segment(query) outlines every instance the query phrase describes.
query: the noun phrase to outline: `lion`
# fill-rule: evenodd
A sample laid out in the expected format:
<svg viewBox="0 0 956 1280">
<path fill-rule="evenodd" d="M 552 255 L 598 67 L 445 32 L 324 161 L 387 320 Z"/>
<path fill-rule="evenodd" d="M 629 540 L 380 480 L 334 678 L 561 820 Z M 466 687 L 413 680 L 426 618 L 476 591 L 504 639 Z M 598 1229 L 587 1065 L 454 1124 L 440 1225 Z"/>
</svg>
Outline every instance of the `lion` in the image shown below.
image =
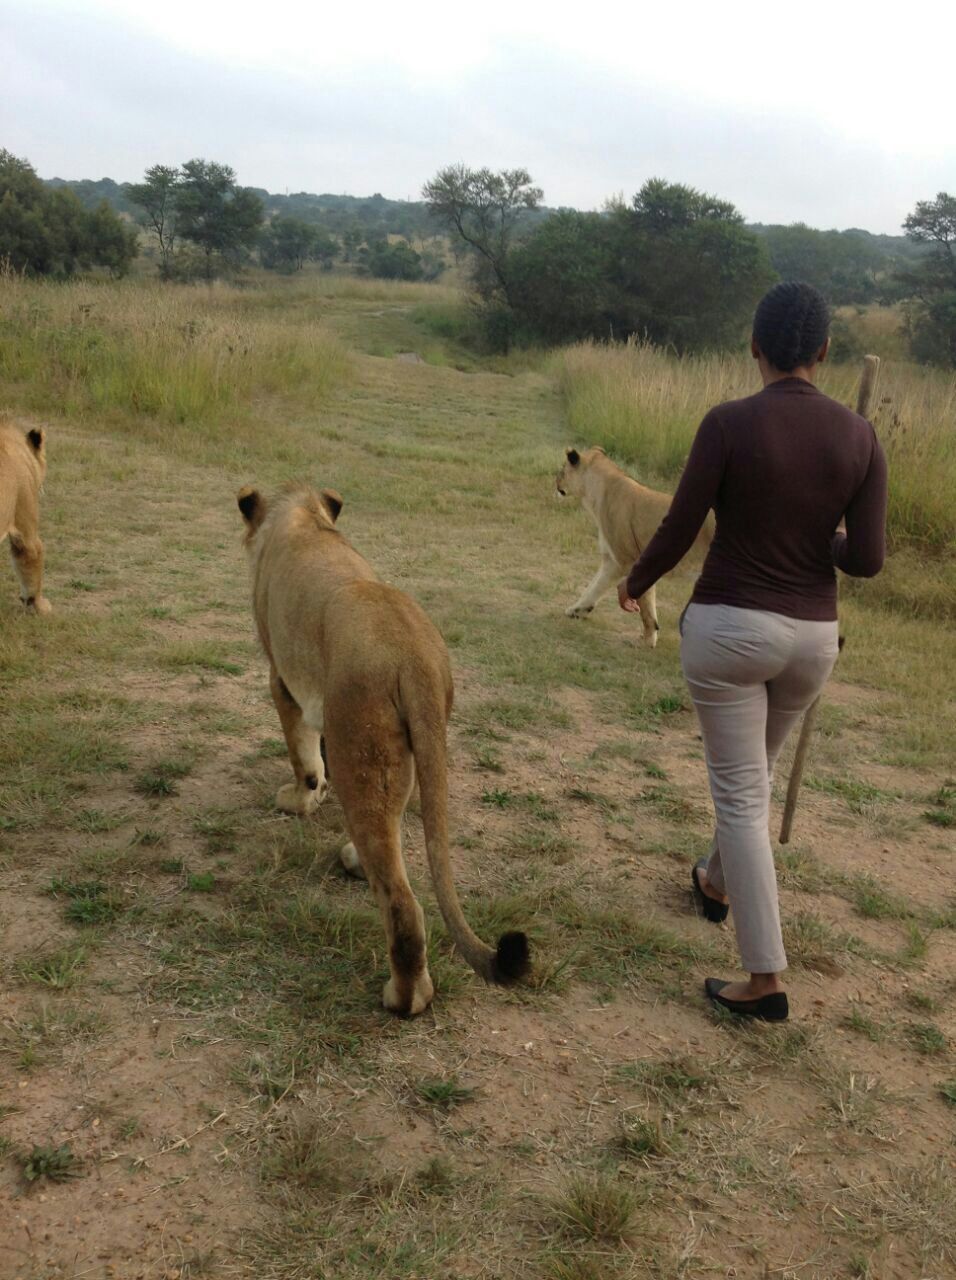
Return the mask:
<svg viewBox="0 0 956 1280">
<path fill-rule="evenodd" d="M 603 594 L 627 575 L 667 513 L 672 500 L 671 496 L 648 488 L 628 476 L 609 459 L 601 447 L 593 447 L 582 452 L 572 448 L 566 449 L 566 461 L 555 478 L 558 494 L 578 496 L 597 525 L 601 563 L 595 575 L 578 600 L 566 610 L 566 615 L 573 618 L 587 617 Z M 652 647 L 656 645 L 659 631 L 655 588 L 651 587 L 639 600 L 645 643 Z M 714 520 L 711 512 L 683 564 L 693 561 L 702 562 L 713 538 Z"/>
<path fill-rule="evenodd" d="M 451 874 L 448 844 L 446 728 L 454 698 L 450 662 L 442 637 L 417 602 L 382 580 L 335 526 L 344 501 L 335 491 L 293 483 L 267 502 L 254 487 L 243 487 L 236 500 L 246 523 L 245 541 L 253 579 L 253 608 L 258 632 L 270 664 L 270 687 L 286 740 L 295 780 L 280 788 L 275 804 L 286 813 L 305 814 L 317 807 L 326 790 L 326 769 L 344 812 L 349 840 L 339 855 L 346 870 L 368 879 L 381 911 L 388 943 L 390 977 L 383 990 L 384 1007 L 404 1017 L 419 1014 L 430 1005 L 434 992 L 426 961 L 424 917 L 407 878 L 401 843 L 401 822 L 417 774 L 428 864 L 442 916 L 456 945 L 472 968 L 488 982 L 510 983 L 527 973 L 530 949 L 524 932 L 504 933 L 493 951 L 474 934 L 463 916 Z"/>
<path fill-rule="evenodd" d="M 38 427 L 24 427 L 8 419 L 0 418 L 0 541 L 9 536 L 13 566 L 19 582 L 21 599 L 27 610 L 40 614 L 50 614 L 52 606 L 42 593 L 43 547 L 39 534 L 39 498 L 46 472 L 45 431 Z"/>
</svg>

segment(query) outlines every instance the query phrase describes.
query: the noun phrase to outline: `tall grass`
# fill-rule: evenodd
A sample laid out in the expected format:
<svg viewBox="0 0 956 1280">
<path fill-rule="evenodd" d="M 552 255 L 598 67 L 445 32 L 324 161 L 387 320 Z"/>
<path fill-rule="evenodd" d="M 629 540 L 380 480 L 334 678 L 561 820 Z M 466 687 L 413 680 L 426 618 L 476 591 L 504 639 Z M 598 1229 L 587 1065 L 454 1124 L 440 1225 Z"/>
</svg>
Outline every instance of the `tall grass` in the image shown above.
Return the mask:
<svg viewBox="0 0 956 1280">
<path fill-rule="evenodd" d="M 269 398 L 320 400 L 348 374 L 349 356 L 329 330 L 292 308 L 273 307 L 260 290 L 221 285 L 172 286 L 140 281 L 55 283 L 31 281 L 8 272 L 0 274 L 0 376 L 7 405 L 33 411 L 79 416 L 102 415 L 180 425 L 223 424 L 254 410 Z"/>
<path fill-rule="evenodd" d="M 744 354 L 678 357 L 647 345 L 605 346 L 584 343 L 559 352 L 554 358 L 572 439 L 580 445 L 599 444 L 636 469 L 641 479 L 669 483 L 680 473 L 698 423 L 709 408 L 725 400 L 751 394 L 760 387 L 754 362 Z M 889 362 L 883 367 L 874 424 L 887 453 L 890 467 L 889 531 L 892 544 L 933 552 L 951 551 L 956 545 L 956 377 L 908 364 Z M 849 364 L 823 366 L 820 388 L 842 402 L 854 405 L 859 366 Z"/>
</svg>

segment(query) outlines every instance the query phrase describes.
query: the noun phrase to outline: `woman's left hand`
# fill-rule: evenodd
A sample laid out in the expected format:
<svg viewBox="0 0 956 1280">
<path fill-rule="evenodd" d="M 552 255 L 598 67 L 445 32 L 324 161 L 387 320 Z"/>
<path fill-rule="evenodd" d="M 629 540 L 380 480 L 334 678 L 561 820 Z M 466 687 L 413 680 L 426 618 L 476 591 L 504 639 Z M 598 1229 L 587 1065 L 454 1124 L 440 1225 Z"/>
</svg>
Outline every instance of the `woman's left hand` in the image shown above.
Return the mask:
<svg viewBox="0 0 956 1280">
<path fill-rule="evenodd" d="M 638 600 L 630 597 L 628 593 L 627 584 L 627 580 L 623 579 L 620 583 L 618 589 L 618 598 L 621 609 L 630 613 L 640 613 L 640 604 Z"/>
</svg>

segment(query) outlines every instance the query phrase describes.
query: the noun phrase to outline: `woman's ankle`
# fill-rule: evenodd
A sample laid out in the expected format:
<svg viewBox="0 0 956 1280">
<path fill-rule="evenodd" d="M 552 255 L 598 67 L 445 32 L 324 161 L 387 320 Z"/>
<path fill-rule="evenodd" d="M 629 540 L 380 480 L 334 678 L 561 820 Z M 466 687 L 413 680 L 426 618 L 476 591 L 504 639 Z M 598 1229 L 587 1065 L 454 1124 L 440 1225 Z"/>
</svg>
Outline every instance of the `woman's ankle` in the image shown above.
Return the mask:
<svg viewBox="0 0 956 1280">
<path fill-rule="evenodd" d="M 778 973 L 751 973 L 749 985 L 755 999 L 768 995 L 782 992 L 784 989 Z"/>
</svg>

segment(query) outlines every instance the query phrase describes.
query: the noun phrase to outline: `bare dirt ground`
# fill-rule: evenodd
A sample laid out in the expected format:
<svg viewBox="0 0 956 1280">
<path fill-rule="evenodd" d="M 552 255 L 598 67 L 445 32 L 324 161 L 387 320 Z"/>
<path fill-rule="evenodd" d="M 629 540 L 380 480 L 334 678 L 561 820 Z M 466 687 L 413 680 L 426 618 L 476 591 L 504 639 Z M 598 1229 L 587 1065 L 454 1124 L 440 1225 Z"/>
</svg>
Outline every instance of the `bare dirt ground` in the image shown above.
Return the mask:
<svg viewBox="0 0 956 1280">
<path fill-rule="evenodd" d="M 791 1277 L 795 1280 L 939 1280 L 956 1274 L 956 997 L 952 830 L 925 816 L 948 812 L 947 708 L 920 705 L 922 752 L 868 656 L 886 622 L 854 607 L 848 661 L 830 690 L 792 845 L 779 852 L 793 1019 L 785 1028 L 750 1028 L 711 1014 L 699 993 L 704 975 L 736 971 L 732 931 L 694 918 L 688 869 L 707 840 L 710 810 L 699 736 L 679 680 L 675 623 L 687 580 L 665 586 L 662 642 L 648 653 L 610 600 L 583 624 L 561 614 L 592 569 L 593 536 L 582 516 L 553 502 L 550 476 L 561 440 L 559 407 L 544 376 L 511 378 L 359 356 L 356 383 L 311 417 L 263 425 L 261 456 L 203 466 L 83 422 L 53 424 L 45 518 L 53 619 L 19 617 L 9 582 L 0 602 L 4 744 L 0 752 L 0 1278 L 20 1277 L 526 1277 Z M 248 614 L 234 490 L 253 473 L 270 484 L 294 469 L 346 494 L 342 528 L 387 577 L 415 593 L 441 624 L 453 655 L 458 699 L 452 729 L 454 864 L 467 912 L 483 934 L 527 926 L 536 948 L 533 982 L 513 992 L 484 989 L 449 949 L 426 879 L 419 818 L 407 817 L 407 856 L 430 923 L 437 1002 L 416 1022 L 394 1022 L 378 1006 L 384 971 L 382 932 L 365 890 L 335 867 L 343 830 L 334 797 L 306 822 L 275 814 L 271 799 L 288 772 Z M 896 638 L 901 650 L 942 653 L 943 639 L 915 623 Z"/>
</svg>

